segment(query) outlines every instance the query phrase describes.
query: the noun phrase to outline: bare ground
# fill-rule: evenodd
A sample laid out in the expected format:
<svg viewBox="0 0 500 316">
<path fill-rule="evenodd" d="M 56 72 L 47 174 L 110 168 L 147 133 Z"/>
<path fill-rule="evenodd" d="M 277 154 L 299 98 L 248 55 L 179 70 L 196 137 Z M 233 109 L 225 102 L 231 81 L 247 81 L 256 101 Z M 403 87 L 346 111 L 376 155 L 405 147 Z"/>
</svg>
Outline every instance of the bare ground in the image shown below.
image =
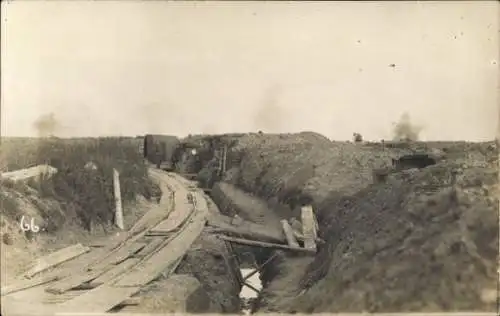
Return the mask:
<svg viewBox="0 0 500 316">
<path fill-rule="evenodd" d="M 346 142 L 334 142 L 314 133 L 283 135 L 250 134 L 239 138 L 238 143 L 230 150 L 229 155 L 240 156 L 241 163 L 231 166 L 230 176 L 226 175 L 226 180 L 265 200 L 272 209 L 273 214 L 267 217 L 256 209 L 246 217 L 262 221 L 266 218 L 297 216 L 297 206 L 304 202 L 312 203 L 318 214 L 322 237 L 327 243 L 312 262 L 302 258 L 293 258 L 283 255 L 263 278 L 264 288 L 258 312 L 317 312 L 472 311 L 496 311 L 496 294 L 498 251 L 498 152 L 495 143 L 440 142 L 422 143 L 355 144 Z M 390 166 L 392 158 L 415 152 L 436 152 L 445 156 L 437 165 L 420 170 L 416 169 L 395 173 L 382 183 L 374 183 L 373 170 Z"/>
</svg>

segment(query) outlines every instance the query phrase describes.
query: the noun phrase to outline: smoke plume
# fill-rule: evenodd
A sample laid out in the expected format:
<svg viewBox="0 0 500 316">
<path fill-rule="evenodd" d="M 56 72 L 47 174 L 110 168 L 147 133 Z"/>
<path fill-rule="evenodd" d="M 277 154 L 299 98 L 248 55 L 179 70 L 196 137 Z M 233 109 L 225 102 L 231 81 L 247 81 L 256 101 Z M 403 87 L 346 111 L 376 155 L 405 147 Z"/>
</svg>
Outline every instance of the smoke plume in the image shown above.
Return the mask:
<svg viewBox="0 0 500 316">
<path fill-rule="evenodd" d="M 422 130 L 422 126 L 413 125 L 411 122 L 410 117 L 408 113 L 403 113 L 399 121 L 395 125 L 393 129 L 393 141 L 419 141 L 419 135 Z"/>
<path fill-rule="evenodd" d="M 60 124 L 53 113 L 52 112 L 41 116 L 33 123 L 34 127 L 37 132 L 39 137 L 47 137 L 56 136 L 57 132 L 60 130 L 61 126 Z"/>
</svg>

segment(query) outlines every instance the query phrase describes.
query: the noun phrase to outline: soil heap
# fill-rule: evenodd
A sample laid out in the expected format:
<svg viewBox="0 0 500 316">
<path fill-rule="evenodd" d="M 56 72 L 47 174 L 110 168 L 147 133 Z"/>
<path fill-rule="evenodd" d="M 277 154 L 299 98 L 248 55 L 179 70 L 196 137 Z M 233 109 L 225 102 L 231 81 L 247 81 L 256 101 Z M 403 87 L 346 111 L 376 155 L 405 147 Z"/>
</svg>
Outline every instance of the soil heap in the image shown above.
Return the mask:
<svg viewBox="0 0 500 316">
<path fill-rule="evenodd" d="M 230 170 L 230 182 L 266 200 L 282 218 L 294 216 L 298 204 L 311 203 L 317 212 L 321 231 L 320 235 L 327 243 L 297 282 L 290 284 L 298 297 L 287 294 L 267 302 L 259 311 L 302 312 L 362 312 L 479 310 L 492 312 L 495 308 L 496 272 L 498 245 L 498 202 L 495 196 L 498 189 L 497 149 L 495 143 L 390 143 L 386 144 L 334 142 L 316 133 L 305 133 L 283 135 L 251 134 L 240 137 L 236 145 L 230 149 L 230 155 L 239 156 L 241 163 Z M 406 154 L 437 151 L 445 155 L 437 164 L 421 169 L 402 170 L 391 174 L 382 182 L 373 182 L 373 170 L 390 166 L 393 159 Z"/>
</svg>

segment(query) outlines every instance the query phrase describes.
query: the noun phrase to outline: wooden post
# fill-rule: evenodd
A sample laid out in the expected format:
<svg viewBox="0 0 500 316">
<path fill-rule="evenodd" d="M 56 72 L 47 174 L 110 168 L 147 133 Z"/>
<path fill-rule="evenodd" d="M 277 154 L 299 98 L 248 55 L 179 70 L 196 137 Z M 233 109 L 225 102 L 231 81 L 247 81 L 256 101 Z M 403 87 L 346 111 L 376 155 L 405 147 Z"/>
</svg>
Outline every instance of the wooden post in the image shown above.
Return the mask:
<svg viewBox="0 0 500 316">
<path fill-rule="evenodd" d="M 247 282 L 244 282 L 243 285 L 246 286 L 254 291 L 258 294 L 261 292 L 253 286 Z"/>
<path fill-rule="evenodd" d="M 281 220 L 281 222 L 285 236 L 287 240 L 288 245 L 292 247 L 299 247 L 299 245 L 296 239 L 295 238 L 294 233 L 291 226 L 290 225 L 287 220 L 283 219 L 285 220 Z"/>
<path fill-rule="evenodd" d="M 121 229 L 124 230 L 123 213 L 121 195 L 120 185 L 119 178 L 119 174 L 117 170 L 113 168 L 113 182 L 114 186 L 115 208 L 115 225 Z"/>
<path fill-rule="evenodd" d="M 263 264 L 259 266 L 253 271 L 247 275 L 243 277 L 243 281 L 245 281 L 249 279 L 250 277 L 259 272 L 263 269 L 263 267 L 273 260 L 276 256 L 277 258 L 277 252 L 276 252 L 266 260 Z"/>
<path fill-rule="evenodd" d="M 269 248 L 287 250 L 314 254 L 316 253 L 316 249 L 309 249 L 297 247 L 291 247 L 287 245 L 270 243 L 264 242 L 255 241 L 246 239 L 229 237 L 222 235 L 218 235 L 218 238 L 235 243 L 264 248 Z"/>
<path fill-rule="evenodd" d="M 223 160 L 222 173 L 224 174 L 226 172 L 227 156 L 227 145 L 224 145 L 223 152 Z"/>
<path fill-rule="evenodd" d="M 301 219 L 303 227 L 302 231 L 304 236 L 304 248 L 312 250 L 316 250 L 316 233 L 317 233 L 313 210 L 311 206 L 309 205 L 301 207 Z"/>
</svg>

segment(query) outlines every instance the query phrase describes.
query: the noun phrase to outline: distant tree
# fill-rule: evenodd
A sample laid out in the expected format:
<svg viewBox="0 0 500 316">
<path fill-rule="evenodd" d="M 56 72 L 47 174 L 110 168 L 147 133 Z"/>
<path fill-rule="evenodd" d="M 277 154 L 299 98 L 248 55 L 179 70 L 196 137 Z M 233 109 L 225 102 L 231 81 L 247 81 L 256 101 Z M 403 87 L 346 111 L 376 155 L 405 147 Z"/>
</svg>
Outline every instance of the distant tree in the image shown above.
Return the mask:
<svg viewBox="0 0 500 316">
<path fill-rule="evenodd" d="M 408 113 L 403 113 L 399 121 L 394 125 L 393 132 L 393 141 L 419 141 L 419 135 L 423 127 L 417 126 L 412 124 Z"/>
<path fill-rule="evenodd" d="M 357 133 L 353 133 L 353 141 L 356 143 L 362 142 L 363 140 L 363 138 L 361 134 Z"/>
</svg>

